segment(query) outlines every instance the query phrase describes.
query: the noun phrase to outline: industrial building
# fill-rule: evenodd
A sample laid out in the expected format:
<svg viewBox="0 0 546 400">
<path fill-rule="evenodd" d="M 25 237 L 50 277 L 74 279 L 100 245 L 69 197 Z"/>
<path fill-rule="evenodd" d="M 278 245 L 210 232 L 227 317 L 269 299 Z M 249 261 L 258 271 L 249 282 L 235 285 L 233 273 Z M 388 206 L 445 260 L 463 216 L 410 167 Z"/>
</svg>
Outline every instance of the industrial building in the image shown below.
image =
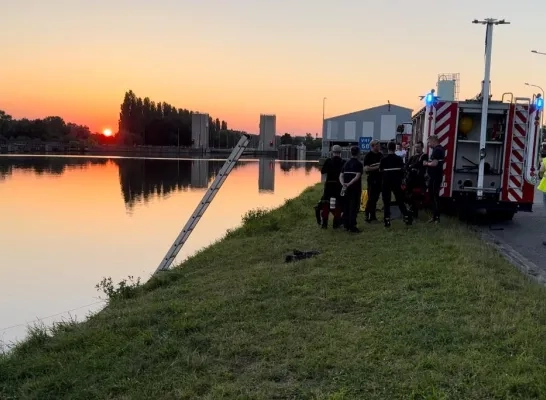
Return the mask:
<svg viewBox="0 0 546 400">
<path fill-rule="evenodd" d="M 259 133 L 260 141 L 258 149 L 264 151 L 277 151 L 276 128 L 276 115 L 269 115 L 261 114 L 260 117 Z"/>
<path fill-rule="evenodd" d="M 383 105 L 367 109 L 325 119 L 323 123 L 322 134 L 322 155 L 326 156 L 330 153 L 331 146 L 337 144 L 343 147 L 347 147 L 355 145 L 359 145 L 360 138 L 367 138 L 367 143 L 373 139 L 384 141 L 392 140 L 396 138 L 398 124 L 399 125 L 406 122 L 411 122 L 412 113 L 412 109 L 407 108 L 388 103 Z M 364 152 L 368 149 L 361 147 Z"/>
<path fill-rule="evenodd" d="M 191 126 L 192 130 L 192 148 L 197 149 L 202 149 L 206 151 L 209 149 L 209 114 L 193 113 Z"/>
</svg>

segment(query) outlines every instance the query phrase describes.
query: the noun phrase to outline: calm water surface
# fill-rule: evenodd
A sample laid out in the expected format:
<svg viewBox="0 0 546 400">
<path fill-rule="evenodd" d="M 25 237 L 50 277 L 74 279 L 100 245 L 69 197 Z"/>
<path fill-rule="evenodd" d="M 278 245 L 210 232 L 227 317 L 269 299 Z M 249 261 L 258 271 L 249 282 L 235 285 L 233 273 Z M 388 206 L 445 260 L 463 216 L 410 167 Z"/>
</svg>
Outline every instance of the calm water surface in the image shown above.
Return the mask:
<svg viewBox="0 0 546 400">
<path fill-rule="evenodd" d="M 156 268 L 225 161 L 215 160 L 184 160 L 70 157 L 0 156 L 0 285 L 0 342 L 9 343 L 24 337 L 28 324 L 40 320 L 47 324 L 73 316 L 81 320 L 85 315 L 102 307 L 95 285 L 104 277 L 111 277 L 116 282 L 130 275 L 146 280 Z M 178 262 L 223 236 L 227 230 L 240 224 L 242 215 L 250 209 L 261 207 L 269 208 L 281 205 L 285 200 L 296 196 L 307 187 L 321 181 L 317 163 L 277 161 L 262 159 L 258 161 L 243 161 L 233 170 L 177 258 Z"/>
</svg>

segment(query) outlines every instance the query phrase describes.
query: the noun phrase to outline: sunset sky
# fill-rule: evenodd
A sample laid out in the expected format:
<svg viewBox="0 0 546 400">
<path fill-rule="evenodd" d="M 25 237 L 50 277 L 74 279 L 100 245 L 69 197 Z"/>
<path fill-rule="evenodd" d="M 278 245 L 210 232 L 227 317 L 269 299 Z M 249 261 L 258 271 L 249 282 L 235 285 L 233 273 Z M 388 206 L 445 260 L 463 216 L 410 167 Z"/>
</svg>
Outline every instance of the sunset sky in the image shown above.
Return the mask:
<svg viewBox="0 0 546 400">
<path fill-rule="evenodd" d="M 438 73 L 461 73 L 461 97 L 470 97 L 478 93 L 483 75 L 484 26 L 470 24 L 472 19 L 505 18 L 512 24 L 495 28 L 491 93 L 496 97 L 509 90 L 520 97 L 533 94 L 524 81 L 546 87 L 546 56 L 531 54 L 531 48 L 546 52 L 546 2 L 537 0 L 461 0 L 457 2 L 414 0 L 100 0 L 1 0 L 0 23 L 3 41 L 0 69 L 0 107 L 15 117 L 35 118 L 58 114 L 66 120 L 88 125 L 97 131 L 110 127 L 116 130 L 120 104 L 126 90 L 131 89 L 138 95 L 225 119 L 230 127 L 257 133 L 260 113 L 276 113 L 278 133 L 321 132 L 322 98 L 327 96 L 326 115 L 332 116 L 389 102 L 416 109 L 420 106 L 418 96 L 434 87 Z"/>
</svg>

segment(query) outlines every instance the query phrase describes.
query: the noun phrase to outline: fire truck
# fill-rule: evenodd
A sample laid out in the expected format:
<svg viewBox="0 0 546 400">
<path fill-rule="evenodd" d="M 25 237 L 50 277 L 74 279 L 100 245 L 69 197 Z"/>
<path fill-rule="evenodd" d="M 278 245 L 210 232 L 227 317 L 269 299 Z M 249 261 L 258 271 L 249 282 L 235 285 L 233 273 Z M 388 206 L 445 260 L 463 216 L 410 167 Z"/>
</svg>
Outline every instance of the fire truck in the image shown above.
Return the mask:
<svg viewBox="0 0 546 400">
<path fill-rule="evenodd" d="M 462 101 L 444 101 L 431 90 L 424 98 L 426 105 L 412 117 L 412 128 L 411 141 L 412 147 L 419 141 L 423 141 L 426 146 L 428 137 L 435 134 L 445 150 L 445 160 L 443 165 L 444 177 L 441 187 L 440 196 L 443 210 L 456 211 L 460 217 L 467 218 L 471 213 L 488 214 L 499 220 L 510 220 L 518 210 L 531 212 L 533 204 L 538 171 L 538 157 L 540 153 L 540 123 L 545 101 L 539 93 L 531 98 L 516 97 L 511 93 L 504 93 L 500 100 L 493 100 L 490 91 L 490 74 L 492 30 L 496 20 L 489 19 L 483 22 L 487 27 L 485 74 L 481 93 L 473 99 Z"/>
<path fill-rule="evenodd" d="M 436 134 L 445 150 L 444 179 L 441 188 L 440 195 L 445 207 L 464 214 L 476 211 L 494 214 L 501 219 L 511 219 L 517 211 L 532 211 L 538 169 L 540 116 L 543 106 L 543 99 L 539 96 L 532 98 L 513 97 L 510 93 L 505 93 L 500 101 L 489 101 L 487 108 L 487 127 L 485 131 L 485 140 L 481 141 L 480 122 L 482 115 L 482 102 L 478 100 L 432 102 L 413 116 L 412 145 L 422 140 L 425 144 L 429 136 Z"/>
</svg>

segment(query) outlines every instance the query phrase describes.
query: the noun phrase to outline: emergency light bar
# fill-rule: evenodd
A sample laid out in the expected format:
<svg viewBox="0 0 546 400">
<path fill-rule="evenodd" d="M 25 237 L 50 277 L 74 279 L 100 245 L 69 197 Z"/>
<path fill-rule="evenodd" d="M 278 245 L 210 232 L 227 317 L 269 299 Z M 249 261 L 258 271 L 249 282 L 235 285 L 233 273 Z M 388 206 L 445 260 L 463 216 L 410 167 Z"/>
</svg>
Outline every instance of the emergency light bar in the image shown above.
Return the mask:
<svg viewBox="0 0 546 400">
<path fill-rule="evenodd" d="M 536 108 L 538 111 L 542 111 L 544 107 L 544 100 L 540 95 L 537 95 L 535 103 L 536 107 Z"/>
<path fill-rule="evenodd" d="M 434 95 L 435 91 L 433 88 L 430 92 L 423 97 L 426 105 L 427 107 L 433 105 L 438 101 L 439 97 Z"/>
</svg>

